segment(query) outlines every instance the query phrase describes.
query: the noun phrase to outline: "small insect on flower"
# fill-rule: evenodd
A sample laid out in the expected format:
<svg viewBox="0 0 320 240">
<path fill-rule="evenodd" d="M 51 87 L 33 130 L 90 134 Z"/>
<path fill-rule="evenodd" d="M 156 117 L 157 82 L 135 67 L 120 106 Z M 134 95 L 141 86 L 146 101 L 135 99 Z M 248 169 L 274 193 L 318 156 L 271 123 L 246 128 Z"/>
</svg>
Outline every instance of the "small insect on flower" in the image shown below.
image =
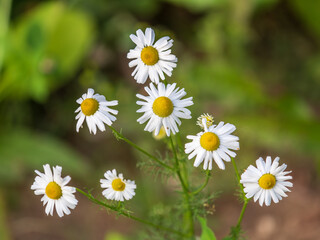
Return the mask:
<svg viewBox="0 0 320 240">
<path fill-rule="evenodd" d="M 115 169 L 111 170 L 113 171 L 107 170 L 104 175 L 105 179 L 100 179 L 101 186 L 102 188 L 106 188 L 102 193 L 107 199 L 119 201 L 130 200 L 135 194 L 136 185 L 134 181 L 128 180 L 123 179 L 123 175 L 121 172 L 118 176 Z"/>
<path fill-rule="evenodd" d="M 235 131 L 236 127 L 232 124 L 221 122 L 217 125 L 213 125 L 208 128 L 206 118 L 202 118 L 202 125 L 204 128 L 204 132 L 201 132 L 196 135 L 190 135 L 186 137 L 192 140 L 192 142 L 185 144 L 185 153 L 189 154 L 188 158 L 191 159 L 196 156 L 194 166 L 198 167 L 204 160 L 203 169 L 212 169 L 212 160 L 214 160 L 220 169 L 225 169 L 225 165 L 223 161 L 230 162 L 231 160 L 230 156 L 234 158 L 237 154 L 229 149 L 239 150 L 239 138 L 236 136 L 230 134 Z"/>
<path fill-rule="evenodd" d="M 95 135 L 98 127 L 100 131 L 105 131 L 105 127 L 104 124 L 111 126 L 112 122 L 116 120 L 116 117 L 111 114 L 117 115 L 118 111 L 113 109 L 109 108 L 109 106 L 115 106 L 118 104 L 118 100 L 108 101 L 106 100 L 105 96 L 99 94 L 95 94 L 93 89 L 89 88 L 87 93 L 83 94 L 81 98 L 76 101 L 80 105 L 75 112 L 79 112 L 75 119 L 78 120 L 76 127 L 76 131 L 79 132 L 79 128 L 83 126 L 82 125 L 85 119 L 87 123 L 90 133 L 93 132 Z"/>
<path fill-rule="evenodd" d="M 70 176 L 66 176 L 65 178 L 62 178 L 61 175 L 62 168 L 59 166 L 53 167 L 53 174 L 49 165 L 47 164 L 43 166 L 44 170 L 44 174 L 36 170 L 34 171 L 40 176 L 36 176 L 35 180 L 31 188 L 36 195 L 43 195 L 41 200 L 45 206 L 46 204 L 45 213 L 48 214 L 53 215 L 54 208 L 56 208 L 56 211 L 59 217 L 70 214 L 70 209 L 74 209 L 78 202 L 73 193 L 77 192 L 74 187 L 66 186 L 71 180 Z"/>
<path fill-rule="evenodd" d="M 213 125 L 214 120 L 212 119 L 214 119 L 213 116 L 212 116 L 207 113 L 208 114 L 202 114 L 202 115 L 198 117 L 197 121 L 197 125 L 199 126 L 203 129 L 205 128 L 203 124 L 203 119 L 206 119 L 206 127 L 208 128 Z"/>
<path fill-rule="evenodd" d="M 187 119 L 191 119 L 191 113 L 186 107 L 193 105 L 192 97 L 181 99 L 187 93 L 182 89 L 176 88 L 176 83 L 172 84 L 168 84 L 167 86 L 162 83 L 158 84 L 157 89 L 151 82 L 149 87 L 144 87 L 149 96 L 144 96 L 138 93 L 136 96 L 145 101 L 137 101 L 137 104 L 143 106 L 136 112 L 144 112 L 143 116 L 136 120 L 141 124 L 148 122 L 144 130 L 150 132 L 154 131 L 154 135 L 158 135 L 162 126 L 164 127 L 166 132 L 167 136 L 170 136 L 170 132 L 174 133 L 179 132 L 178 125 L 181 125 L 181 122 L 179 118 Z"/>
<path fill-rule="evenodd" d="M 256 162 L 257 168 L 251 165 L 247 168 L 245 172 L 241 175 L 240 183 L 242 183 L 244 187 L 244 192 L 246 193 L 246 197 L 249 198 L 254 197 L 255 203 L 259 198 L 259 203 L 262 207 L 264 203 L 268 207 L 271 203 L 271 199 L 277 204 L 283 197 L 287 197 L 287 194 L 284 192 L 291 192 L 287 187 L 291 187 L 294 185 L 290 182 L 286 180 L 292 179 L 292 176 L 285 176 L 292 171 L 283 171 L 287 168 L 287 164 L 283 164 L 279 167 L 279 157 L 276 157 L 273 163 L 269 155 L 266 159 L 266 163 L 261 156 Z"/>
<path fill-rule="evenodd" d="M 173 44 L 173 40 L 168 37 L 168 36 L 160 38 L 157 42 L 154 43 L 155 37 L 154 29 L 148 28 L 145 31 L 145 35 L 141 29 L 137 30 L 136 35 L 132 34 L 130 36 L 131 40 L 136 44 L 135 48 L 130 50 L 126 57 L 129 59 L 135 59 L 129 62 L 129 67 L 135 67 L 132 75 L 137 82 L 141 84 L 145 83 L 149 75 L 151 81 L 157 84 L 159 83 L 159 76 L 163 81 L 165 78 L 164 73 L 171 77 L 173 69 L 174 67 L 175 69 L 177 60 L 176 56 L 172 54 L 170 49 Z"/>
</svg>

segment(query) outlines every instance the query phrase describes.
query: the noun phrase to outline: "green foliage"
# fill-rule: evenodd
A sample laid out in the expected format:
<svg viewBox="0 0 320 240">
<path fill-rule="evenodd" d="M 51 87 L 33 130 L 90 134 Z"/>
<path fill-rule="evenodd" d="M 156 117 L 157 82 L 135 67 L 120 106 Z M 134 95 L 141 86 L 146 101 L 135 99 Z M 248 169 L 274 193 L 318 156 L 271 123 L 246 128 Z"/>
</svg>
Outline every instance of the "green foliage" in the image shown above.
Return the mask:
<svg viewBox="0 0 320 240">
<path fill-rule="evenodd" d="M 6 47 L 7 43 L 7 33 L 9 26 L 9 18 L 11 7 L 11 0 L 4 0 L 0 1 L 0 73 L 2 69 L 3 60 Z"/>
<path fill-rule="evenodd" d="M 186 7 L 188 10 L 196 12 L 207 10 L 209 8 L 217 7 L 217 6 L 226 4 L 230 1 L 220 0 L 166 0 L 166 1 L 179 5 Z"/>
<path fill-rule="evenodd" d="M 75 72 L 89 48 L 94 37 L 93 22 L 91 18 L 86 14 L 73 8 L 69 8 L 61 2 L 51 2 L 41 4 L 30 12 L 20 18 L 10 30 L 5 58 L 3 75 L 0 84 L 0 100 L 4 98 L 31 98 L 37 101 L 43 102 L 47 97 L 51 91 L 66 83 Z"/>
<path fill-rule="evenodd" d="M 227 62 L 223 61 L 220 62 L 207 60 L 203 62 L 190 63 L 185 67 L 190 67 L 188 73 L 184 72 L 183 77 L 194 87 L 197 95 L 201 93 L 200 99 L 203 101 L 210 96 L 216 99 L 221 104 L 231 109 L 236 108 L 244 108 L 244 106 L 251 107 L 263 103 L 264 97 L 260 84 L 251 77 L 248 77 L 243 70 L 231 65 Z M 201 84 L 194 85 L 193 80 L 197 78 L 201 79 Z M 214 86 L 214 89 L 207 87 L 209 86 Z M 189 64 L 193 64 L 192 68 Z"/>
<path fill-rule="evenodd" d="M 242 236 L 243 232 L 241 228 L 241 226 L 237 226 L 235 227 L 231 227 L 230 234 L 226 237 L 222 239 L 224 240 L 244 240 L 246 239 Z"/>
<path fill-rule="evenodd" d="M 215 193 L 205 194 L 202 191 L 201 193 L 195 196 L 191 197 L 190 204 L 192 208 L 193 213 L 195 218 L 199 216 L 206 216 L 213 213 L 215 210 L 214 199 L 216 199 L 219 195 L 219 193 L 213 192 Z"/>
<path fill-rule="evenodd" d="M 150 158 L 147 158 L 143 157 L 138 161 L 137 166 L 138 167 L 147 172 L 154 177 L 154 181 L 159 179 L 163 182 L 167 182 L 168 178 L 174 176 L 174 172 L 171 170 L 166 168 L 162 168 L 160 164 L 154 161 Z M 164 158 L 160 152 L 157 152 L 157 158 L 162 162 L 169 165 L 170 163 L 174 162 L 174 159 L 170 156 L 169 152 L 166 152 Z"/>
<path fill-rule="evenodd" d="M 310 30 L 312 32 L 317 36 L 320 41 L 320 28 L 319 23 L 320 19 L 319 12 L 320 7 L 320 3 L 319 1 L 311 0 L 306 0 L 302 1 L 296 0 L 289 1 L 289 2 L 298 15 L 300 17 Z"/>
<path fill-rule="evenodd" d="M 21 181 L 25 178 L 26 174 L 34 171 L 34 169 L 42 170 L 42 165 L 47 164 L 54 165 L 56 164 L 62 166 L 65 174 L 72 174 L 73 177 L 85 177 L 89 168 L 89 167 L 84 161 L 83 157 L 70 148 L 70 147 L 60 140 L 48 135 L 32 133 L 25 129 L 9 129 L 0 134 L 0 175 L 1 185 L 4 186 L 7 184 L 17 183 Z"/>
<path fill-rule="evenodd" d="M 275 4 L 279 2 L 279 0 L 254 0 L 254 2 L 255 6 L 259 9 L 264 9 L 269 8 L 275 5 Z"/>
<path fill-rule="evenodd" d="M 124 140 L 125 139 L 123 135 L 122 134 L 122 130 L 121 128 L 119 132 L 118 132 L 114 129 L 112 129 L 112 132 L 117 141 Z"/>
<path fill-rule="evenodd" d="M 200 221 L 202 231 L 201 235 L 200 240 L 216 240 L 216 238 L 214 232 L 207 226 L 207 222 L 205 218 L 199 217 L 198 216 L 199 223 Z"/>
<path fill-rule="evenodd" d="M 182 204 L 171 206 L 160 203 L 158 203 L 151 209 L 150 210 L 150 220 L 156 224 L 171 228 L 173 228 L 178 231 L 182 231 L 183 228 L 181 218 L 182 220 L 182 214 L 183 212 L 182 207 L 183 209 Z M 147 237 L 148 236 L 153 236 L 160 240 L 169 239 L 174 239 L 178 237 L 174 234 L 164 231 L 160 229 L 150 228 L 143 232 L 145 232 Z M 149 239 L 147 238 L 140 238 L 143 239 Z"/>
</svg>

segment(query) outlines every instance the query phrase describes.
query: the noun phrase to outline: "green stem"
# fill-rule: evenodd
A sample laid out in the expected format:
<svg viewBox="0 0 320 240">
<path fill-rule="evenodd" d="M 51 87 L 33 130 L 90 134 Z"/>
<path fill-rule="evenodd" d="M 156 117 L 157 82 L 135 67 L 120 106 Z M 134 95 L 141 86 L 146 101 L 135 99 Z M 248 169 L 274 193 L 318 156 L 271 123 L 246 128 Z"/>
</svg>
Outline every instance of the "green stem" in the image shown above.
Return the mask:
<svg viewBox="0 0 320 240">
<path fill-rule="evenodd" d="M 179 162 L 175 148 L 172 137 L 170 135 L 170 140 L 172 149 L 174 156 L 175 160 L 176 170 L 177 174 L 182 186 L 184 192 L 188 193 L 189 192 L 188 188 L 185 183 L 182 177 L 180 170 L 180 166 Z"/>
<path fill-rule="evenodd" d="M 176 136 L 175 141 L 176 139 L 176 144 L 178 151 L 176 151 L 179 159 L 183 157 L 185 157 L 184 151 L 184 147 L 183 147 L 180 133 L 179 132 L 174 136 Z M 183 163 L 181 167 L 180 173 L 181 171 L 181 176 L 184 182 L 187 189 L 189 189 L 188 173 L 187 164 L 185 164 Z M 180 153 L 183 153 L 183 155 L 182 157 Z"/>
<path fill-rule="evenodd" d="M 247 200 L 245 200 L 240 214 L 237 225 L 238 229 L 240 227 L 243 217 L 245 211 L 248 203 L 249 202 L 248 198 Z"/>
<path fill-rule="evenodd" d="M 113 131 L 113 132 L 117 139 L 123 140 L 124 141 L 144 154 L 155 161 L 162 166 L 173 171 L 175 169 L 170 166 L 161 161 L 156 157 L 152 155 L 146 151 L 141 148 L 130 140 L 125 137 L 114 128 L 111 126 L 108 127 Z"/>
<path fill-rule="evenodd" d="M 244 201 L 244 203 L 239 217 L 238 222 L 236 226 L 237 229 L 240 229 L 241 224 L 246 208 L 248 203 L 250 199 L 248 199 L 245 195 L 245 194 L 243 186 L 240 182 L 241 179 L 240 176 L 237 166 L 234 160 L 234 158 L 231 158 L 232 163 L 234 168 L 238 183 L 238 184 L 240 187 L 242 193 L 242 197 Z"/>
<path fill-rule="evenodd" d="M 11 9 L 11 1 L 13 0 L 0 0 L 0 73 L 2 68 L 5 51 L 7 33 L 9 26 L 9 21 Z"/>
<path fill-rule="evenodd" d="M 180 166 L 175 147 L 173 141 L 172 136 L 170 136 L 170 141 L 176 164 L 176 171 L 182 187 L 184 195 L 184 199 L 186 206 L 186 211 L 183 218 L 184 219 L 183 224 L 184 225 L 188 235 L 190 239 L 194 239 L 194 230 L 193 215 L 190 203 L 190 199 L 188 187 L 187 188 L 188 183 L 186 184 L 183 179 L 180 171 Z M 187 173 L 184 167 L 184 165 L 181 169 L 185 170 L 184 174 L 186 182 L 188 181 Z"/>
<path fill-rule="evenodd" d="M 206 173 L 206 178 L 204 183 L 196 190 L 190 193 L 193 195 L 195 195 L 199 193 L 207 186 L 210 176 L 210 170 L 207 170 Z"/>
<path fill-rule="evenodd" d="M 234 158 L 231 158 L 232 163 L 235 170 L 236 177 L 237 177 L 238 184 L 240 187 L 243 195 L 246 200 L 243 186 L 240 182 L 240 178 L 241 180 L 240 176 L 237 166 L 234 160 Z"/>
<path fill-rule="evenodd" d="M 181 138 L 180 132 L 177 132 L 176 135 L 176 140 L 178 144 L 178 146 L 181 147 L 179 148 L 183 150 L 184 149 Z"/>
<path fill-rule="evenodd" d="M 119 207 L 116 207 L 105 203 L 95 198 L 90 194 L 85 192 L 80 189 L 76 188 L 77 191 L 85 196 L 91 201 L 96 204 L 112 210 L 118 212 L 118 213 L 131 219 L 158 229 L 159 229 L 176 234 L 182 237 L 186 237 L 184 234 L 178 231 L 159 225 L 153 223 L 137 217 L 133 216 L 128 213 L 123 211 L 124 210 L 119 210 Z"/>
</svg>

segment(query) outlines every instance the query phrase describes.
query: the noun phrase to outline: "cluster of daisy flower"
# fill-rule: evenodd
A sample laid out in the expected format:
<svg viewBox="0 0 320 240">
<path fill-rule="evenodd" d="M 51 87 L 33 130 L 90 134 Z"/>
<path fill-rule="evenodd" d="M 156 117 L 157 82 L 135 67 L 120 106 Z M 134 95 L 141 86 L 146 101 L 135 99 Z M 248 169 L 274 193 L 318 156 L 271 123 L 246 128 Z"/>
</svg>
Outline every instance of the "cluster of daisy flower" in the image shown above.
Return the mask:
<svg viewBox="0 0 320 240">
<path fill-rule="evenodd" d="M 76 192 L 76 188 L 74 187 L 67 186 L 71 179 L 70 175 L 63 178 L 62 179 L 61 174 L 62 168 L 59 166 L 53 167 L 51 172 L 51 167 L 47 164 L 43 166 L 44 170 L 44 173 L 42 173 L 37 170 L 35 170 L 38 176 L 36 176 L 35 180 L 31 187 L 36 195 L 44 195 L 41 199 L 44 205 L 46 205 L 45 211 L 47 215 L 53 215 L 53 211 L 55 207 L 57 213 L 59 217 L 70 214 L 70 209 L 74 209 L 78 202 L 74 194 Z M 105 198 L 111 200 L 122 201 L 131 199 L 135 195 L 135 191 L 136 185 L 134 181 L 126 180 L 123 177 L 121 173 L 117 175 L 116 169 L 111 170 L 113 171 L 107 170 L 104 175 L 105 179 L 100 179 L 101 187 L 106 189 L 102 193 Z"/>
<path fill-rule="evenodd" d="M 167 36 L 161 38 L 155 42 L 155 33 L 151 28 L 147 28 L 144 33 L 140 29 L 134 34 L 130 35 L 131 40 L 136 44 L 135 48 L 130 50 L 126 57 L 130 60 L 129 67 L 135 67 L 132 75 L 137 83 L 144 84 L 149 77 L 151 83 L 144 87 L 146 95 L 137 94 L 137 105 L 142 106 L 136 111 L 143 114 L 137 121 L 141 124 L 147 123 L 144 130 L 152 132 L 156 138 L 162 138 L 178 132 L 181 124 L 181 119 L 191 119 L 191 112 L 186 108 L 193 105 L 193 97 L 184 98 L 187 94 L 183 88 L 179 88 L 176 83 L 168 84 L 159 81 L 165 79 L 165 75 L 171 76 L 173 70 L 177 65 L 177 57 L 170 52 L 174 41 Z M 192 141 L 185 144 L 185 152 L 190 160 L 195 158 L 193 165 L 197 167 L 202 164 L 204 170 L 211 170 L 214 162 L 220 169 L 225 170 L 225 162 L 230 162 L 236 155 L 235 151 L 239 150 L 239 138 L 231 134 L 237 129 L 233 124 L 221 122 L 215 125 L 212 115 L 204 114 L 198 118 L 197 124 L 203 130 L 195 135 L 188 135 L 187 139 Z M 279 165 L 279 157 L 272 161 L 268 155 L 265 162 L 261 157 L 256 161 L 257 167 L 250 165 L 241 176 L 241 182 L 244 187 L 244 191 L 248 199 L 253 197 L 254 201 L 259 200 L 260 205 L 270 205 L 272 200 L 276 203 L 284 197 L 293 183 L 287 181 L 293 178 L 287 175 L 291 171 L 285 171 L 286 164 Z M 41 200 L 46 207 L 44 211 L 52 216 L 54 208 L 60 217 L 70 214 L 70 209 L 74 209 L 78 202 L 74 194 L 77 188 L 66 185 L 72 180 L 69 176 L 61 178 L 62 167 L 58 166 L 52 168 L 46 163 L 43 174 L 36 170 L 37 175 L 31 188 L 36 195 L 43 195 Z M 111 126 L 116 119 L 118 111 L 112 108 L 118 105 L 118 100 L 107 101 L 105 96 L 96 93 L 90 87 L 76 102 L 80 105 L 76 110 L 76 131 L 78 132 L 85 120 L 90 133 L 96 134 L 97 130 L 106 131 L 105 125 Z M 100 180 L 103 190 L 102 194 L 106 199 L 118 201 L 130 200 L 135 194 L 136 185 L 134 181 L 126 180 L 114 169 L 110 171 L 105 171 L 104 178 Z"/>
</svg>

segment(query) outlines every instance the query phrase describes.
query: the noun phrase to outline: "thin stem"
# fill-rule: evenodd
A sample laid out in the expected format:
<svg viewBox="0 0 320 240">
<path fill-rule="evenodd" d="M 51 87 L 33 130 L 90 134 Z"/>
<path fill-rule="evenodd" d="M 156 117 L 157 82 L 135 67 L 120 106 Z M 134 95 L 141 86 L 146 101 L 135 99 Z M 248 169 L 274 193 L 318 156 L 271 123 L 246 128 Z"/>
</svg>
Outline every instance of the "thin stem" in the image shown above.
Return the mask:
<svg viewBox="0 0 320 240">
<path fill-rule="evenodd" d="M 181 136 L 179 132 L 177 132 L 175 136 L 176 143 L 177 149 L 176 151 L 178 158 L 183 157 L 185 157 L 184 150 L 182 143 Z M 186 164 L 183 163 L 180 170 L 182 179 L 184 180 L 185 185 L 189 192 L 188 172 Z M 183 153 L 183 155 L 182 157 L 180 153 Z"/>
<path fill-rule="evenodd" d="M 240 182 L 241 179 L 240 176 L 237 166 L 234 160 L 234 158 L 231 158 L 232 163 L 234 168 L 238 183 L 242 192 L 242 197 L 244 201 L 244 202 L 236 227 L 239 229 L 245 212 L 247 205 L 250 199 L 248 199 L 245 195 L 244 189 L 242 184 Z"/>
<path fill-rule="evenodd" d="M 235 170 L 236 178 L 237 176 L 238 183 L 240 187 L 242 192 L 244 195 L 245 196 L 244 190 L 242 184 L 240 182 L 240 178 L 241 180 L 237 166 L 234 160 L 234 158 L 231 158 L 232 163 Z"/>
<path fill-rule="evenodd" d="M 183 190 L 184 191 L 188 193 L 189 191 L 183 179 L 180 171 L 180 167 L 179 162 L 175 148 L 172 137 L 170 135 L 170 139 L 172 150 L 174 155 L 176 166 L 176 170 L 177 174 L 182 186 Z"/>
<path fill-rule="evenodd" d="M 184 195 L 184 198 L 186 206 L 186 211 L 184 215 L 184 221 L 183 223 L 188 233 L 188 235 L 192 240 L 194 237 L 194 230 L 193 215 L 190 203 L 190 199 L 189 192 L 188 188 L 182 177 L 180 170 L 180 166 L 175 147 L 173 141 L 172 136 L 170 136 L 170 140 L 172 149 L 174 156 L 176 164 L 176 171 L 179 179 L 182 186 L 183 191 Z M 184 170 L 184 174 L 187 184 L 188 182 L 187 172 L 185 170 L 184 166 L 183 165 L 182 170 Z"/>
<path fill-rule="evenodd" d="M 113 131 L 113 132 L 116 138 L 124 141 L 144 154 L 158 163 L 162 166 L 173 171 L 174 171 L 174 168 L 166 164 L 160 160 L 156 157 L 149 153 L 143 149 L 141 148 L 130 140 L 125 137 L 114 128 L 111 126 L 108 127 Z"/>
<path fill-rule="evenodd" d="M 193 195 L 195 195 L 199 193 L 207 186 L 210 176 L 210 170 L 207 170 L 206 173 L 206 178 L 204 183 L 196 190 L 190 193 Z"/>
<path fill-rule="evenodd" d="M 179 148 L 183 150 L 184 149 L 181 138 L 180 132 L 177 132 L 176 135 L 176 140 L 178 144 L 178 146 L 181 147 Z"/>
<path fill-rule="evenodd" d="M 240 227 L 243 217 L 245 211 L 248 203 L 249 202 L 248 198 L 246 201 L 245 199 L 243 206 L 238 220 L 237 227 Z"/>
<path fill-rule="evenodd" d="M 91 201 L 96 204 L 112 210 L 117 212 L 124 216 L 125 216 L 131 219 L 150 226 L 155 228 L 159 229 L 176 234 L 183 237 L 187 237 L 184 234 L 178 231 L 159 225 L 153 223 L 140 218 L 134 216 L 129 214 L 130 213 L 125 212 L 117 207 L 107 204 L 95 198 L 90 194 L 85 192 L 80 189 L 76 188 L 77 191 L 85 196 Z"/>
</svg>

